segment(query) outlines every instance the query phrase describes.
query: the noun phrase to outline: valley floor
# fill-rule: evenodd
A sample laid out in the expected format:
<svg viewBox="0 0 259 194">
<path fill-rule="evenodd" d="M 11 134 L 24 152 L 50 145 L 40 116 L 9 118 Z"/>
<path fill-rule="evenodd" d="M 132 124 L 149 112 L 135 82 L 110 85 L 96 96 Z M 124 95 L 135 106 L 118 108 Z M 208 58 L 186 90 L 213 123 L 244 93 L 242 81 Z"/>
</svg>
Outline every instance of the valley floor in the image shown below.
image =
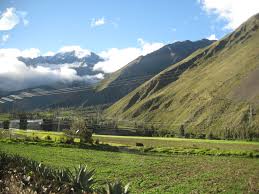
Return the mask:
<svg viewBox="0 0 259 194">
<path fill-rule="evenodd" d="M 0 141 L 0 151 L 23 156 L 43 163 L 54 167 L 61 168 L 67 167 L 71 169 L 79 164 L 86 164 L 91 168 L 97 169 L 95 175 L 98 180 L 111 180 L 121 179 L 124 183 L 131 182 L 130 186 L 132 193 L 218 193 L 222 192 L 227 193 L 259 193 L 259 159 L 255 158 L 231 156 L 218 156 L 179 154 L 170 154 L 136 153 L 126 152 L 122 150 L 117 152 L 96 150 L 92 149 L 69 148 L 53 146 L 34 145 L 29 143 L 17 143 Z M 129 145 L 133 146 L 137 142 L 141 142 L 146 146 L 152 146 L 157 148 L 166 146 L 171 147 L 191 147 L 196 145 L 200 148 L 204 147 L 206 149 L 218 147 L 219 150 L 227 149 L 232 150 L 251 151 L 258 152 L 259 147 L 257 142 L 221 141 L 195 140 L 168 139 L 158 138 L 124 137 L 108 136 L 94 136 L 102 142 L 108 142 L 115 145 Z M 105 182 L 100 183 L 105 185 Z"/>
</svg>

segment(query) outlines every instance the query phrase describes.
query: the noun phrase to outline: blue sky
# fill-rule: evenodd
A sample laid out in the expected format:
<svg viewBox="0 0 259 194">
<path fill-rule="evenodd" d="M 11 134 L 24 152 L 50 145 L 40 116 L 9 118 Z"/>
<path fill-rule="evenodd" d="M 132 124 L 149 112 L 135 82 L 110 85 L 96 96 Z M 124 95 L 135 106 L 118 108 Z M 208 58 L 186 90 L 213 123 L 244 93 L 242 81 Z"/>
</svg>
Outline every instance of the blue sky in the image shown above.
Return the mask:
<svg viewBox="0 0 259 194">
<path fill-rule="evenodd" d="M 141 38 L 148 42 L 161 42 L 165 44 L 173 42 L 177 40 L 196 40 L 208 37 L 213 33 L 218 38 L 220 38 L 232 30 L 224 29 L 227 21 L 223 19 L 219 19 L 217 14 L 209 14 L 202 8 L 202 4 L 195 0 L 183 0 L 179 1 L 167 0 L 94 0 L 46 0 L 42 1 L 30 0 L 1 0 L 0 8 L 1 14 L 8 8 L 13 7 L 18 11 L 27 12 L 25 17 L 28 22 L 26 26 L 21 22 L 9 31 L 0 31 L 0 36 L 8 34 L 9 38 L 1 46 L 4 48 L 17 48 L 21 49 L 38 48 L 43 53 L 51 50 L 55 51 L 65 45 L 79 45 L 83 48 L 87 48 L 97 53 L 113 47 L 117 48 L 134 47 L 138 44 L 136 39 Z M 104 19 L 104 25 L 94 26 L 90 24 L 99 19 Z"/>
<path fill-rule="evenodd" d="M 105 60 L 94 65 L 93 71 L 101 70 L 102 74 L 96 74 L 97 77 L 103 77 L 104 73 L 111 73 L 121 68 L 141 55 L 145 55 L 158 49 L 167 44 L 184 40 L 197 40 L 209 37 L 213 39 L 221 38 L 238 27 L 243 22 L 253 15 L 259 12 L 259 0 L 169 0 L 0 0 L 0 89 L 20 89 L 28 86 L 43 85 L 47 82 L 57 82 L 80 80 L 86 79 L 70 67 L 79 64 L 65 64 L 58 66 L 51 64 L 39 64 L 35 67 L 28 66 L 17 59 L 20 56 L 34 58 L 41 55 L 51 56 L 58 52 L 74 51 L 78 57 L 87 56 L 92 50 Z"/>
</svg>

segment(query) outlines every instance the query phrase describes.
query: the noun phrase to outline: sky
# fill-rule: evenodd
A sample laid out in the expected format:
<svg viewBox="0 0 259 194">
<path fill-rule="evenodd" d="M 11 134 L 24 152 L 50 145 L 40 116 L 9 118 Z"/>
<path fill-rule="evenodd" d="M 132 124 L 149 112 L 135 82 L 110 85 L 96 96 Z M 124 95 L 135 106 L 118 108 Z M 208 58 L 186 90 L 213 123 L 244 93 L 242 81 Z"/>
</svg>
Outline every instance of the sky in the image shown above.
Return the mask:
<svg viewBox="0 0 259 194">
<path fill-rule="evenodd" d="M 42 1 L 28 0 L 0 0 L 0 9 L 1 13 L 5 12 L 7 8 L 15 8 L 17 12 L 24 12 L 24 18 L 15 26 L 10 30 L 0 32 L 3 40 L 5 35 L 10 36 L 1 47 L 8 48 L 17 48 L 21 49 L 38 48 L 44 53 L 50 51 L 55 51 L 65 45 L 79 45 L 83 48 L 86 48 L 98 53 L 110 48 L 121 48 L 138 46 L 138 39 L 141 38 L 146 41 L 153 42 L 171 43 L 177 40 L 196 40 L 208 37 L 213 34 L 218 38 L 223 36 L 231 30 L 224 28 L 228 21 L 219 20 L 217 14 L 207 14 L 201 3 L 196 0 L 183 0 L 179 1 L 165 0 L 122 0 L 47 0 Z"/>
<path fill-rule="evenodd" d="M 0 80 L 2 76 L 9 77 L 13 75 L 19 74 L 18 69 L 25 65 L 17 61 L 16 57 L 21 55 L 27 57 L 36 57 L 40 55 L 52 55 L 58 52 L 76 50 L 81 53 L 88 53 L 92 51 L 98 54 L 106 60 L 96 65 L 95 69 L 101 69 L 108 73 L 114 72 L 128 63 L 140 55 L 145 55 L 160 48 L 164 45 L 177 41 L 190 40 L 198 40 L 203 38 L 214 39 L 219 39 L 231 32 L 251 16 L 259 12 L 259 0 L 183 0 L 179 1 L 167 0 L 51 0 L 0 0 L 0 70 Z M 32 70 L 23 67 L 24 72 Z M 71 75 L 66 73 L 65 78 Z M 71 76 L 76 76 L 74 71 Z M 60 76 L 63 76 L 59 69 Z M 45 72 L 50 69 L 44 69 Z M 11 80 L 15 80 L 14 76 Z"/>
</svg>

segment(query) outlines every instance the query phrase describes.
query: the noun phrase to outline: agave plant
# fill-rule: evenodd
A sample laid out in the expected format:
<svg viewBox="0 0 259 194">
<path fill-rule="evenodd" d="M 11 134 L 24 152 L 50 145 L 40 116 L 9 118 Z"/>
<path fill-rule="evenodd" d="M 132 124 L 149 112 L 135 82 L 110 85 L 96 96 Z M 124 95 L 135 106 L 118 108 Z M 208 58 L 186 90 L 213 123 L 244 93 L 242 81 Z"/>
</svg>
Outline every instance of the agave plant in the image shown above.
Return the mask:
<svg viewBox="0 0 259 194">
<path fill-rule="evenodd" d="M 125 187 L 120 181 L 116 181 L 115 183 L 108 183 L 105 190 L 104 189 L 104 193 L 109 194 L 127 194 L 131 193 L 129 191 L 129 184 L 130 186 L 129 182 Z"/>
<path fill-rule="evenodd" d="M 95 182 L 93 178 L 94 172 L 94 170 L 88 170 L 87 166 L 84 166 L 80 164 L 78 168 L 75 168 L 75 174 L 72 178 L 71 183 L 72 181 L 72 186 L 75 192 L 77 193 L 81 192 L 85 192 L 89 193 L 92 192 L 93 188 L 92 187 Z"/>
<path fill-rule="evenodd" d="M 70 170 L 66 168 L 67 169 L 63 169 L 56 171 L 55 175 L 55 179 L 60 182 L 65 182 L 69 183 L 71 180 L 73 176 L 73 175 Z"/>
</svg>

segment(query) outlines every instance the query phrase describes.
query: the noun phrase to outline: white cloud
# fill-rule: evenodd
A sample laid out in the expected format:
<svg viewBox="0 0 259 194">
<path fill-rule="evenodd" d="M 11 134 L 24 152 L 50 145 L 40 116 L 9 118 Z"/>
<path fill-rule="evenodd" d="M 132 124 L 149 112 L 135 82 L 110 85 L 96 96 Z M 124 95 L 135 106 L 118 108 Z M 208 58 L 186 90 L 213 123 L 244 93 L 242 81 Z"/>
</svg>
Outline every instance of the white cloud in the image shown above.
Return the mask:
<svg viewBox="0 0 259 194">
<path fill-rule="evenodd" d="M 57 70 L 52 70 L 49 68 L 39 66 L 37 67 L 30 67 L 26 66 L 22 61 L 18 61 L 17 57 L 23 54 L 27 56 L 32 56 L 31 54 L 35 52 L 35 49 L 30 49 L 22 51 L 17 49 L 0 49 L 0 62 L 1 66 L 0 71 L 0 89 L 8 90 L 11 91 L 39 85 L 51 83 L 63 80 L 70 80 L 76 78 L 76 74 L 75 70 L 66 68 L 61 69 Z"/>
<path fill-rule="evenodd" d="M 95 27 L 100 26 L 106 24 L 106 21 L 104 17 L 100 18 L 96 18 L 98 19 L 92 18 L 91 23 L 91 27 Z"/>
<path fill-rule="evenodd" d="M 247 20 L 250 17 L 255 14 L 259 12 L 259 1 L 257 0 L 205 0 L 199 0 L 198 2 L 201 4 L 203 9 L 209 14 L 216 14 L 220 17 L 219 18 L 223 19 L 227 21 L 227 25 L 223 28 L 230 29 L 235 29 L 241 24 Z"/>
<path fill-rule="evenodd" d="M 58 52 L 70 52 L 75 51 L 75 55 L 79 58 L 82 58 L 86 56 L 89 56 L 91 53 L 89 50 L 83 49 L 79 46 L 78 45 L 74 45 L 72 46 L 65 46 L 61 48 L 60 48 Z"/>
<path fill-rule="evenodd" d="M 81 77 L 77 74 L 76 70 L 73 69 L 73 65 L 69 64 L 59 65 L 54 66 L 48 65 L 50 66 L 39 65 L 35 67 L 29 66 L 25 66 L 27 65 L 16 58 L 20 56 L 34 58 L 40 55 L 40 50 L 35 48 L 28 49 L 24 50 L 21 50 L 13 48 L 8 49 L 0 49 L 0 90 L 13 91 L 30 87 L 35 87 L 43 85 L 53 84 L 59 82 L 65 83 L 75 81 L 92 81 L 98 79 L 102 79 L 104 75 L 100 74 L 92 76 L 85 76 Z"/>
<path fill-rule="evenodd" d="M 20 11 L 16 11 L 16 9 L 12 7 L 11 8 L 7 8 L 0 16 L 0 31 L 7 31 L 12 29 L 18 24 L 19 24 L 21 20 L 25 26 L 28 25 L 29 21 L 26 18 L 27 12 Z"/>
<path fill-rule="evenodd" d="M 10 37 L 9 34 L 4 34 L 2 37 L 0 42 L 4 43 L 7 42 Z"/>
<path fill-rule="evenodd" d="M 142 55 L 145 55 L 154 51 L 160 48 L 165 45 L 162 43 L 150 43 L 146 42 L 142 39 L 138 39 L 139 47 L 134 48 L 134 47 L 125 48 L 121 49 L 116 48 L 112 48 L 106 51 L 102 51 L 99 55 L 106 60 L 98 63 L 94 66 L 94 70 L 101 70 L 107 73 L 110 73 L 115 71 L 121 68 L 138 57 Z"/>
<path fill-rule="evenodd" d="M 29 21 L 26 19 L 24 19 L 23 22 L 24 26 L 25 26 L 29 25 Z"/>
<path fill-rule="evenodd" d="M 20 56 L 31 58 L 35 58 L 39 56 L 40 54 L 40 50 L 36 48 L 29 48 L 31 49 L 27 49 L 22 51 L 21 52 Z"/>
<path fill-rule="evenodd" d="M 206 38 L 209 40 L 218 40 L 218 39 L 215 34 L 212 34 Z"/>
<path fill-rule="evenodd" d="M 2 14 L 0 17 L 0 30 L 4 31 L 5 30 L 10 30 L 14 28 L 20 21 L 20 19 L 16 12 L 16 9 L 14 8 L 7 8 Z"/>
</svg>

